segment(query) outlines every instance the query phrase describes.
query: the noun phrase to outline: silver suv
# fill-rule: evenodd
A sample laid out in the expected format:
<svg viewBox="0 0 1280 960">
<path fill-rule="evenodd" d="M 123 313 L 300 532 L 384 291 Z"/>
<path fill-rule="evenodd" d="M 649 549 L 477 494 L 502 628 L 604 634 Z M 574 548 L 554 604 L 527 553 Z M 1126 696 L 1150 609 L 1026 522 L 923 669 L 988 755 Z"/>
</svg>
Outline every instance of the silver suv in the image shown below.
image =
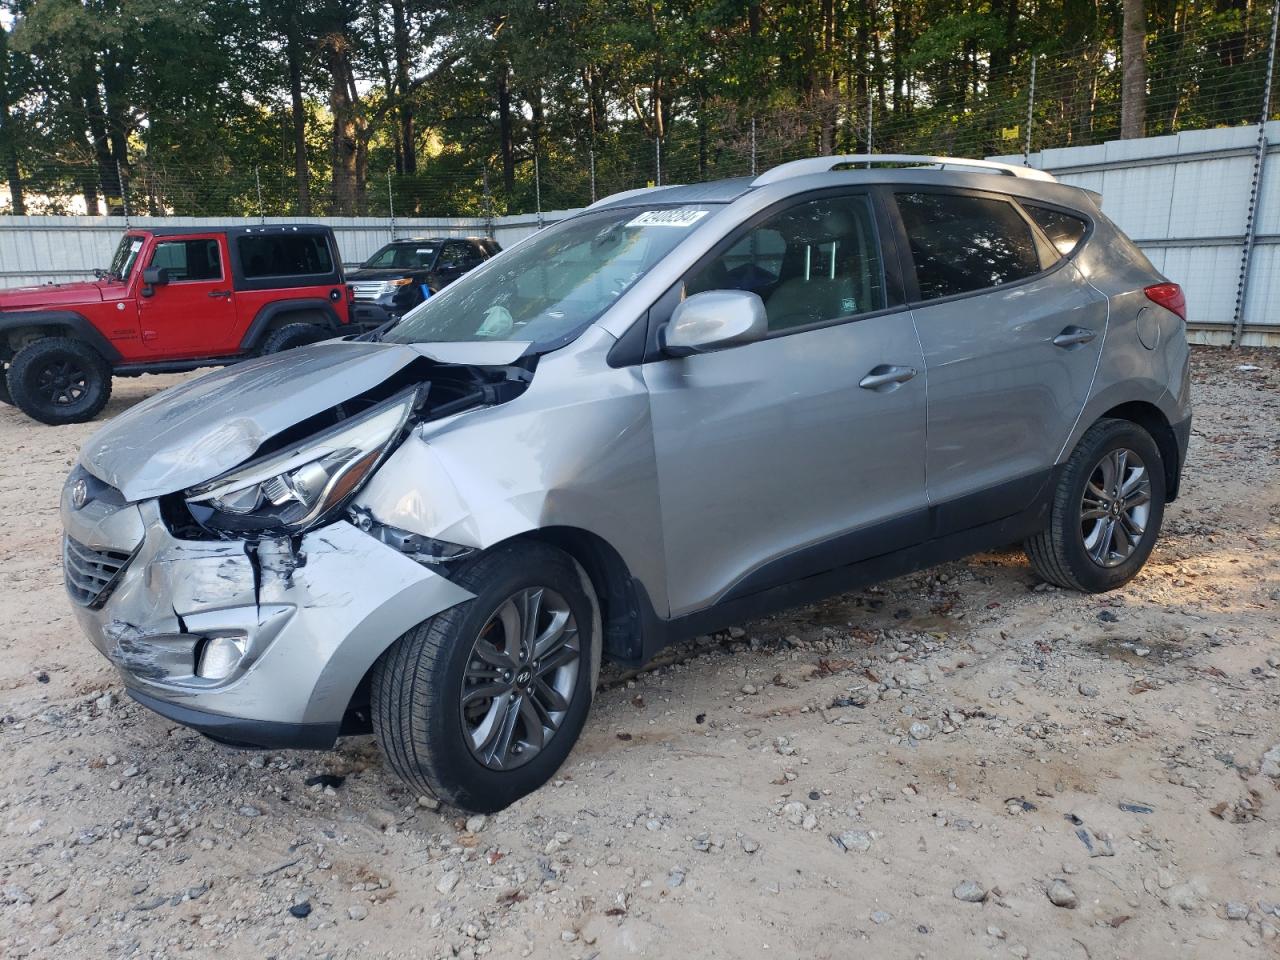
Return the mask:
<svg viewBox="0 0 1280 960">
<path fill-rule="evenodd" d="M 1178 485 L 1191 427 L 1183 297 L 1099 210 L 1099 197 L 1033 170 L 942 158 L 846 156 L 801 160 L 749 178 L 615 195 L 505 251 L 378 333 L 256 359 L 167 390 L 114 419 L 87 442 L 62 494 L 66 585 L 82 627 L 144 706 L 230 744 L 330 749 L 341 734 L 373 731 L 392 769 L 416 789 L 471 811 L 496 811 L 538 787 L 564 762 L 585 721 L 602 659 L 640 665 L 673 640 L 989 548 L 1022 542 L 1038 575 L 1064 588 L 1103 592 L 1129 581 L 1145 563 Z"/>
</svg>

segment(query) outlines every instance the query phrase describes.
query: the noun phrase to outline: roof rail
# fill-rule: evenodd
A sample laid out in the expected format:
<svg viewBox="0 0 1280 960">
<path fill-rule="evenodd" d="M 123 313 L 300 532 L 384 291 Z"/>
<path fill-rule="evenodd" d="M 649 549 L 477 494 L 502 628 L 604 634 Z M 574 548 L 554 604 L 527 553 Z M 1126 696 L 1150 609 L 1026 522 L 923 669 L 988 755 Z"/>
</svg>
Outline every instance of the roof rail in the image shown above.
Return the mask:
<svg viewBox="0 0 1280 960">
<path fill-rule="evenodd" d="M 592 209 L 600 207 L 622 199 L 656 191 L 672 185 L 665 184 L 660 187 L 656 186 L 650 186 L 625 190 L 614 193 L 601 198 L 590 204 L 586 209 Z"/>
<path fill-rule="evenodd" d="M 925 166 L 936 169 L 969 168 L 982 172 L 1000 174 L 1043 181 L 1056 182 L 1055 178 L 1045 171 L 1025 166 L 1018 166 L 983 160 L 923 155 L 897 154 L 847 154 L 801 159 L 776 166 L 755 178 L 751 186 L 758 187 L 799 176 L 829 172 L 837 167 L 859 165 L 868 167 L 887 164 Z"/>
</svg>

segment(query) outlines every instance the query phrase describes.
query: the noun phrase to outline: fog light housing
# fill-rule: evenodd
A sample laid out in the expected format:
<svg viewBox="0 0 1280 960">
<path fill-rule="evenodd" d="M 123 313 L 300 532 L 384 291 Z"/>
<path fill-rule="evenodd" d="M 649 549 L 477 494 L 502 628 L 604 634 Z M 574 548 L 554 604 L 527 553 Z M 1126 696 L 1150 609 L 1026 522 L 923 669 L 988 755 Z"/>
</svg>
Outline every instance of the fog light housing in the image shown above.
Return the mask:
<svg viewBox="0 0 1280 960">
<path fill-rule="evenodd" d="M 199 649 L 196 675 L 202 678 L 212 680 L 223 680 L 230 676 L 239 665 L 245 654 L 246 642 L 245 637 L 222 636 L 207 638 Z"/>
</svg>

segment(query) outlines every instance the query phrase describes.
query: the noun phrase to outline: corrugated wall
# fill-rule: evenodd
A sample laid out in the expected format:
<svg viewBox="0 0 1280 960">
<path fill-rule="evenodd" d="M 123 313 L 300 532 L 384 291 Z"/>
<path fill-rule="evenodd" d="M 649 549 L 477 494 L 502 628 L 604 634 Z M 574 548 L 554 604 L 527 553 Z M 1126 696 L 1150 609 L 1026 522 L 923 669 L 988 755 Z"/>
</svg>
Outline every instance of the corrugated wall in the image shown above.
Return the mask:
<svg viewBox="0 0 1280 960">
<path fill-rule="evenodd" d="M 1186 288 L 1192 337 L 1198 342 L 1229 343 L 1241 276 L 1241 257 L 1257 135 L 1256 126 L 1185 132 L 1171 136 L 1111 142 L 1099 145 L 1046 150 L 1029 156 L 1030 164 L 1053 172 L 1064 181 L 1103 193 L 1105 211 L 1143 248 L 1157 268 Z M 108 262 L 126 222 L 123 217 L 0 217 L 0 287 L 85 279 Z M 1267 124 L 1268 147 L 1246 303 L 1244 345 L 1280 345 L 1280 157 L 1280 121 Z M 489 232 L 506 248 L 539 229 L 539 217 L 524 215 L 498 218 L 406 219 L 394 222 L 394 236 L 483 234 Z M 360 262 L 393 236 L 393 224 L 385 218 L 325 218 L 337 236 L 342 258 L 349 266 Z M 257 219 L 132 218 L 132 225 L 218 225 L 262 222 Z M 553 211 L 542 215 L 543 224 L 555 222 L 575 211 Z M 1019 164 L 1022 156 L 991 158 Z M 267 222 L 296 222 L 289 219 L 268 218 Z"/>
</svg>

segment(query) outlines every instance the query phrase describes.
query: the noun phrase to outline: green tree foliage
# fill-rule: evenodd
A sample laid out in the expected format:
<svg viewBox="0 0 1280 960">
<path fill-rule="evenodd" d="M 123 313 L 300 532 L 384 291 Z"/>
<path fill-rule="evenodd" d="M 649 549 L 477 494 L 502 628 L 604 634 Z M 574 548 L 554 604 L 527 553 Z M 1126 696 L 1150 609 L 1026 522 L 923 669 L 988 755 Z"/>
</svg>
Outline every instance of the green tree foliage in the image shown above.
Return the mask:
<svg viewBox="0 0 1280 960">
<path fill-rule="evenodd" d="M 10 210 L 252 215 L 493 215 L 579 205 L 616 189 L 734 175 L 813 153 L 902 150 L 975 155 L 1019 152 L 1025 143 L 1031 66 L 1037 67 L 1032 147 L 1090 143 L 1121 135 L 1125 0 L 606 0 L 168 0 L 0 0 L 0 162 Z M 1239 0 L 1144 0 L 1145 56 L 1129 75 L 1130 130 L 1148 135 L 1257 120 L 1264 71 L 1267 6 Z"/>
</svg>

